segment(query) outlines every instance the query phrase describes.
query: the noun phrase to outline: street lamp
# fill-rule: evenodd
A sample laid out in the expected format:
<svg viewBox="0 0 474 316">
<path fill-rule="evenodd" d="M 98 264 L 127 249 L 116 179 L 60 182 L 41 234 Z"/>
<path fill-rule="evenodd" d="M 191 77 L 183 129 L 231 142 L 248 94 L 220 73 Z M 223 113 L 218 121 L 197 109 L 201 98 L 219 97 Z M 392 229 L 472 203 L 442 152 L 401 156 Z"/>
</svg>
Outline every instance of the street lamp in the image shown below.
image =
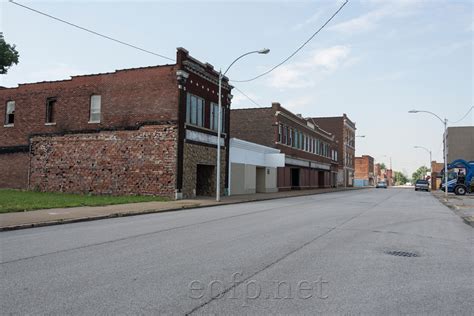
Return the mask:
<svg viewBox="0 0 474 316">
<path fill-rule="evenodd" d="M 248 55 L 256 53 L 257 54 L 268 54 L 271 50 L 265 47 L 264 49 L 248 52 L 240 56 L 233 61 L 223 73 L 219 70 L 219 80 L 218 99 L 219 97 L 218 104 L 218 124 L 217 147 L 217 159 L 216 166 L 217 164 L 216 173 L 216 201 L 219 202 L 220 200 L 220 175 L 221 163 L 220 159 L 221 157 L 221 147 L 220 143 L 221 139 L 222 111 L 222 97 L 221 93 L 222 87 L 222 79 L 233 65 L 240 59 Z"/>
<path fill-rule="evenodd" d="M 447 118 L 443 119 L 434 113 L 429 111 L 419 110 L 411 110 L 407 112 L 410 113 L 427 113 L 432 115 L 439 119 L 444 125 L 444 165 L 445 185 L 445 198 L 447 198 L 448 194 L 448 181 L 447 160 L 447 138 L 446 140 L 447 134 Z"/>
<path fill-rule="evenodd" d="M 414 146 L 414 148 L 416 148 L 423 149 L 429 153 L 430 157 L 430 162 L 429 167 L 431 170 L 432 155 L 432 151 L 425 147 L 421 146 Z"/>
</svg>

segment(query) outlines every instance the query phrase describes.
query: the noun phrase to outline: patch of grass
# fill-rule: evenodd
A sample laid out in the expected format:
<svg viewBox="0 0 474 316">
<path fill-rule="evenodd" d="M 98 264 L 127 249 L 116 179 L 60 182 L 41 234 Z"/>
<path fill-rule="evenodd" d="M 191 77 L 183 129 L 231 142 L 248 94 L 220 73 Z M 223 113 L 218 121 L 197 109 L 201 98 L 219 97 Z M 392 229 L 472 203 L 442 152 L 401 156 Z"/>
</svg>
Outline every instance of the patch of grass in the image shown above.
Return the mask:
<svg viewBox="0 0 474 316">
<path fill-rule="evenodd" d="M 87 195 L 56 193 L 50 193 L 4 189 L 0 190 L 0 213 L 28 211 L 40 209 L 59 208 L 86 206 L 99 206 L 155 201 L 167 201 L 170 199 L 156 196 L 119 196 L 97 195 Z"/>
</svg>

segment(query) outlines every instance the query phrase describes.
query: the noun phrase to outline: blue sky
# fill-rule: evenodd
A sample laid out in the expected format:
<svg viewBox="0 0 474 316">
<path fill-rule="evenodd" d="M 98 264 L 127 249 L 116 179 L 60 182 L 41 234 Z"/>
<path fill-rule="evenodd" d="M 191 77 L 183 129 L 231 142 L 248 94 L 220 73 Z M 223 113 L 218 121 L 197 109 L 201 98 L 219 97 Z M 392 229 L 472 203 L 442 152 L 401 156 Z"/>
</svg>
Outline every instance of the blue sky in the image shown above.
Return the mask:
<svg viewBox="0 0 474 316">
<path fill-rule="evenodd" d="M 294 112 L 309 116 L 333 116 L 345 113 L 356 122 L 359 134 L 367 137 L 357 139 L 357 155 L 368 154 L 387 164 L 392 156 L 393 168 L 411 174 L 420 165 L 429 163 L 428 153 L 412 147 L 418 145 L 433 149 L 433 159 L 442 161 L 442 124 L 430 115 L 406 113 L 413 108 L 431 111 L 454 122 L 463 116 L 473 104 L 473 61 L 474 9 L 472 1 L 351 0 L 335 19 L 298 54 L 281 68 L 253 82 L 234 84 L 262 106 L 268 106 L 275 100 Z M 186 47 L 194 57 L 225 69 L 234 58 L 247 51 L 268 47 L 272 51 L 267 55 L 252 55 L 234 65 L 228 75 L 235 80 L 251 78 L 277 64 L 310 36 L 341 5 L 341 1 L 115 1 L 17 1 L 80 25 L 164 55 L 174 58 L 176 46 Z M 104 72 L 126 68 L 170 63 L 165 60 L 84 32 L 31 12 L 2 0 L 0 4 L 0 28 L 8 42 L 16 44 L 20 54 L 20 64 L 11 68 L 7 76 L 0 76 L 0 86 L 15 86 L 19 83 L 67 78 L 71 75 Z M 234 89 L 233 108 L 256 106 Z M 473 125 L 473 112 L 467 118 L 455 125 Z"/>
</svg>

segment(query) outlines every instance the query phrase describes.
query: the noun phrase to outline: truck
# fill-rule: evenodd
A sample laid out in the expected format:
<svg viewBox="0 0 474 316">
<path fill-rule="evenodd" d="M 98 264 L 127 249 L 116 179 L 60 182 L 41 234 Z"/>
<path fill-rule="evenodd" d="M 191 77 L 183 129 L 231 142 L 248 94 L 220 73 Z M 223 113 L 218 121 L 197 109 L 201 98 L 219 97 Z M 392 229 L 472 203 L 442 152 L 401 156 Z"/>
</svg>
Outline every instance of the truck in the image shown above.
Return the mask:
<svg viewBox="0 0 474 316">
<path fill-rule="evenodd" d="M 467 161 L 463 159 L 457 159 L 447 165 L 448 171 L 448 192 L 453 192 L 457 195 L 465 195 L 466 193 L 470 193 L 474 191 L 474 161 Z M 440 189 L 444 191 L 445 183 L 445 179 L 444 168 L 441 173 L 442 177 L 442 183 Z"/>
</svg>

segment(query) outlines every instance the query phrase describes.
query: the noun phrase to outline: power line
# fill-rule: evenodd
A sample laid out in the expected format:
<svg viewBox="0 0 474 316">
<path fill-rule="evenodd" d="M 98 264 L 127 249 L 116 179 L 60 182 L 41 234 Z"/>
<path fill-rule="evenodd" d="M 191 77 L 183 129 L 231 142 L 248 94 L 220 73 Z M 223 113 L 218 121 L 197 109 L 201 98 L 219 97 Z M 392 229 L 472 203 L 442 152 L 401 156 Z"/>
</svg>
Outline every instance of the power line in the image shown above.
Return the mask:
<svg viewBox="0 0 474 316">
<path fill-rule="evenodd" d="M 262 106 L 251 98 L 245 93 L 241 90 L 235 86 L 234 87 L 237 91 L 243 95 L 248 99 L 254 104 L 260 107 L 262 107 Z"/>
<path fill-rule="evenodd" d="M 285 63 L 289 60 L 294 56 L 310 42 L 322 29 L 326 27 L 326 26 L 342 9 L 348 2 L 348 0 L 346 0 L 332 16 L 314 33 L 301 45 L 291 54 L 281 62 L 265 72 L 259 75 L 249 79 L 243 80 L 230 80 L 233 82 L 249 82 L 255 80 L 268 74 Z"/>
<path fill-rule="evenodd" d="M 104 38 L 118 43 L 135 49 L 139 50 L 143 52 L 163 58 L 174 62 L 175 60 L 166 56 L 144 49 L 135 45 L 131 44 L 125 42 L 111 37 L 97 32 L 87 28 L 78 25 L 59 18 L 43 12 L 27 6 L 16 2 L 12 0 L 8 1 L 13 4 L 26 9 L 55 20 L 66 24 L 79 29 L 90 33 Z"/>
<path fill-rule="evenodd" d="M 460 119 L 454 122 L 450 122 L 453 124 L 457 124 L 456 123 L 460 122 L 466 118 L 469 113 L 473 110 L 474 106 L 471 106 L 471 107 L 464 116 Z"/>
</svg>

